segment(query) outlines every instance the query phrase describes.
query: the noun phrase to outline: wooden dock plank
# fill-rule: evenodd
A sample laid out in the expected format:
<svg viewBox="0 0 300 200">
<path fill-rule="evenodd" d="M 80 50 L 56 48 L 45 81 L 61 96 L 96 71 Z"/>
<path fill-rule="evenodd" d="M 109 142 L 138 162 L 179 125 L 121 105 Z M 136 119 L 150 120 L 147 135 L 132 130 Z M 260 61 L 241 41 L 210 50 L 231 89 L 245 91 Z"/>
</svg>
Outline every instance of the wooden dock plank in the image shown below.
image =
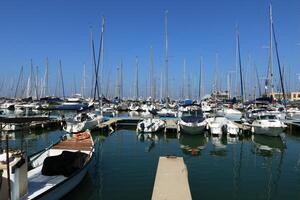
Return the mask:
<svg viewBox="0 0 300 200">
<path fill-rule="evenodd" d="M 70 138 L 66 140 L 65 140 L 54 146 L 53 145 L 53 149 L 60 149 L 73 150 L 90 151 L 92 149 L 93 145 L 92 140 L 89 138 L 82 140 L 78 140 L 74 138 Z"/>
<path fill-rule="evenodd" d="M 251 130 L 251 126 L 245 125 L 247 124 L 242 124 L 234 122 L 233 122 L 237 127 L 238 125 L 238 128 L 244 131 L 248 131 Z"/>
<path fill-rule="evenodd" d="M 154 186 L 152 196 L 152 200 L 188 200 L 192 199 L 188 179 L 188 172 L 186 166 L 182 157 L 160 157 L 159 160 Z"/>
</svg>

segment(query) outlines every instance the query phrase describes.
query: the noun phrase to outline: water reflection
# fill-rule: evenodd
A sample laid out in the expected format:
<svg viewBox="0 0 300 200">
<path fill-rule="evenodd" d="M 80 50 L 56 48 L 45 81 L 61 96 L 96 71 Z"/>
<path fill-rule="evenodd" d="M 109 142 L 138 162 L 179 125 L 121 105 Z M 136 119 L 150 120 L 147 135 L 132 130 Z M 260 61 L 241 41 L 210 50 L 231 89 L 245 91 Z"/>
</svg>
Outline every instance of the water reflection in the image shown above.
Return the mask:
<svg viewBox="0 0 300 200">
<path fill-rule="evenodd" d="M 203 150 L 206 146 L 208 142 L 208 137 L 204 135 L 193 135 L 181 134 L 179 138 L 180 147 L 183 153 L 195 156 L 197 156 L 201 155 L 201 150 Z"/>
<path fill-rule="evenodd" d="M 227 142 L 227 144 L 237 144 L 239 140 L 239 137 L 237 136 L 233 137 L 229 135 L 226 136 Z"/>
<path fill-rule="evenodd" d="M 155 146 L 158 142 L 159 140 L 164 138 L 163 134 L 159 133 L 137 133 L 137 140 L 139 140 L 141 142 L 145 142 L 146 145 L 145 150 L 146 152 L 150 152 Z"/>
<path fill-rule="evenodd" d="M 140 116 L 139 112 L 135 111 L 131 111 L 128 113 L 129 117 L 139 117 Z"/>
<path fill-rule="evenodd" d="M 222 157 L 226 156 L 227 150 L 226 152 L 227 138 L 224 136 L 211 136 L 210 140 L 213 145 L 213 149 L 210 151 L 210 155 L 214 156 L 218 156 Z"/>
<path fill-rule="evenodd" d="M 283 137 L 273 137 L 261 135 L 252 135 L 252 137 L 251 138 L 254 144 L 254 152 L 255 154 L 268 157 L 273 155 L 274 152 L 278 152 L 281 153 L 286 149 L 286 145 L 285 138 Z"/>
</svg>

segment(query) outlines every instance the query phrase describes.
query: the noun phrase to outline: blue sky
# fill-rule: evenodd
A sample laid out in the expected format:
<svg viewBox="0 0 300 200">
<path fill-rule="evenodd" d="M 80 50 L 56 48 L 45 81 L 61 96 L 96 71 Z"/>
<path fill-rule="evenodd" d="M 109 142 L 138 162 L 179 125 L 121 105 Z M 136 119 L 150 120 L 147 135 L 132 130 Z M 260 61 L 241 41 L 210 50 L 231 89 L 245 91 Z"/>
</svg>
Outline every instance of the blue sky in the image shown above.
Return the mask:
<svg viewBox="0 0 300 200">
<path fill-rule="evenodd" d="M 87 65 L 88 75 L 90 83 L 92 69 L 90 54 L 90 41 L 89 26 L 93 26 L 94 34 L 98 36 L 100 29 L 100 19 L 103 14 L 106 19 L 104 76 L 106 80 L 110 76 L 111 88 L 114 87 L 116 66 L 123 60 L 124 66 L 124 80 L 125 94 L 130 94 L 134 79 L 135 57 L 138 56 L 140 64 L 140 91 L 145 92 L 145 79 L 150 61 L 150 46 L 153 45 L 155 65 L 157 74 L 163 68 L 164 50 L 164 10 L 169 10 L 169 69 L 170 73 L 169 82 L 177 96 L 181 86 L 183 67 L 183 59 L 186 58 L 188 74 L 194 82 L 198 81 L 199 60 L 203 55 L 206 93 L 211 87 L 214 76 L 216 52 L 219 56 L 219 80 L 225 90 L 227 72 L 235 69 L 235 25 L 239 24 L 241 39 L 241 51 L 246 78 L 246 83 L 254 79 L 253 70 L 248 63 L 248 56 L 257 65 L 260 77 L 265 76 L 267 69 L 268 49 L 262 47 L 268 46 L 268 10 L 269 0 L 188 0 L 95 0 L 83 1 L 78 0 L 66 1 L 56 0 L 42 1 L 38 0 L 18 1 L 0 1 L 0 65 L 1 73 L 0 78 L 8 84 L 16 80 L 21 66 L 23 65 L 28 73 L 31 57 L 35 65 L 39 66 L 41 75 L 45 65 L 45 58 L 49 57 L 51 87 L 54 88 L 59 57 L 62 61 L 65 83 L 68 93 L 71 93 L 75 77 L 77 88 L 80 84 L 83 63 Z M 290 73 L 289 80 L 295 86 L 297 79 L 296 74 L 300 73 L 300 45 L 300 12 L 300 1 L 296 0 L 273 0 L 273 14 L 281 61 Z M 274 65 L 274 73 L 278 74 L 277 65 Z"/>
</svg>

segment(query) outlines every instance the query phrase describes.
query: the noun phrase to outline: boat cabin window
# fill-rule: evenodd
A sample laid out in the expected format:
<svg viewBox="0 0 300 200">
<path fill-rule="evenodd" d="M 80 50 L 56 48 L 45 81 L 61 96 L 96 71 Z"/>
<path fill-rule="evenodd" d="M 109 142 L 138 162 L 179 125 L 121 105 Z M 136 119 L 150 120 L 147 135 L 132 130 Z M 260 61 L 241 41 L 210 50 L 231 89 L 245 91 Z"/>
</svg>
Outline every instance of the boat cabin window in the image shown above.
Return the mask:
<svg viewBox="0 0 300 200">
<path fill-rule="evenodd" d="M 263 115 L 259 117 L 260 119 L 265 120 L 272 119 L 270 120 L 274 119 L 277 119 L 275 115 Z"/>
</svg>

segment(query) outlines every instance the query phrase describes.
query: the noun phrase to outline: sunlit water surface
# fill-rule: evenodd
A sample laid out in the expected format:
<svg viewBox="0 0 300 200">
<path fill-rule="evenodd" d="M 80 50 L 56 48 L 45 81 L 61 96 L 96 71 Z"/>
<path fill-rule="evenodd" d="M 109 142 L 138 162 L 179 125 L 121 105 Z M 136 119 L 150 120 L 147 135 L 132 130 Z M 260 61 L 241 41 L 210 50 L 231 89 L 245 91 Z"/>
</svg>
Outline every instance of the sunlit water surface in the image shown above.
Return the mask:
<svg viewBox="0 0 300 200">
<path fill-rule="evenodd" d="M 105 199 L 109 200 L 120 199 L 151 199 L 159 156 L 170 155 L 182 156 L 187 166 L 190 188 L 193 199 L 289 199 L 300 199 L 300 137 L 288 133 L 283 141 L 281 138 L 258 136 L 252 136 L 235 139 L 224 136 L 220 139 L 202 135 L 195 136 L 181 135 L 166 135 L 162 134 L 150 135 L 137 135 L 135 130 L 120 129 L 109 135 L 107 133 L 93 132 L 93 137 L 95 141 L 95 156 L 90 167 L 89 172 L 80 185 L 63 199 Z M 58 141 L 65 132 L 58 130 L 49 130 L 35 133 L 25 132 L 19 132 L 13 133 L 13 138 L 9 141 L 9 146 L 25 149 L 29 155 Z M 0 145 L 5 145 L 3 140 Z"/>
</svg>

